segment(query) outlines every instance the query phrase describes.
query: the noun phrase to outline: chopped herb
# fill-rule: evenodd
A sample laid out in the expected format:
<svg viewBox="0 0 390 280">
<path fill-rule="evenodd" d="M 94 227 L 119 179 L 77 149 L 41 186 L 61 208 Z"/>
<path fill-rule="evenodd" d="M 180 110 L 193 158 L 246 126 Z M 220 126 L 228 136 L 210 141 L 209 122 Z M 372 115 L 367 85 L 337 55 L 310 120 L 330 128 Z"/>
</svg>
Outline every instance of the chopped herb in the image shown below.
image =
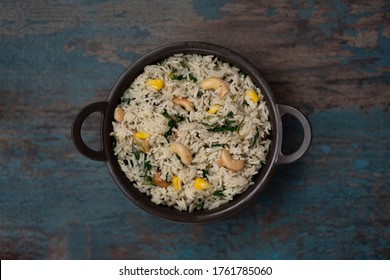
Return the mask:
<svg viewBox="0 0 390 280">
<path fill-rule="evenodd" d="M 222 190 L 219 190 L 215 191 L 211 194 L 214 196 L 221 197 L 225 197 L 224 191 Z"/>
<path fill-rule="evenodd" d="M 210 146 L 213 147 L 222 147 L 226 144 L 214 143 Z"/>
<path fill-rule="evenodd" d="M 196 206 L 197 209 L 203 209 L 204 207 L 204 201 L 203 200 L 199 202 Z"/>
<path fill-rule="evenodd" d="M 177 69 L 176 68 L 172 68 L 172 70 L 170 74 L 168 74 L 168 78 L 171 78 L 172 80 L 172 75 L 173 77 L 174 73 L 177 73 Z"/>
<path fill-rule="evenodd" d="M 146 176 L 145 178 L 147 182 L 154 186 L 156 186 L 156 185 L 153 181 L 152 177 L 150 176 Z"/>
<path fill-rule="evenodd" d="M 168 135 L 169 137 L 172 133 L 172 129 L 174 128 L 170 127 L 169 130 L 164 133 L 164 137 L 167 138 L 168 138 Z"/>
<path fill-rule="evenodd" d="M 191 74 L 189 74 L 189 79 L 195 83 L 197 82 L 197 78 L 195 77 Z"/>
<path fill-rule="evenodd" d="M 203 96 L 204 92 L 200 91 L 198 91 L 197 96 L 197 98 L 201 98 Z"/>
<path fill-rule="evenodd" d="M 132 151 L 137 161 L 138 160 L 140 159 L 140 151 L 134 148 L 133 147 Z"/>
<path fill-rule="evenodd" d="M 231 118 L 235 115 L 234 114 L 231 110 L 227 115 L 227 117 Z"/>
<path fill-rule="evenodd" d="M 246 77 L 247 76 L 244 72 L 240 71 L 239 70 L 239 75 L 243 77 Z"/>
<path fill-rule="evenodd" d="M 168 138 L 168 135 L 169 137 L 172 133 L 172 129 L 174 128 L 170 127 L 169 130 L 164 133 L 164 137 L 167 138 Z"/>
<path fill-rule="evenodd" d="M 246 100 L 244 100 L 243 105 L 244 106 L 249 106 L 249 105 Z"/>
<path fill-rule="evenodd" d="M 224 125 L 220 126 L 218 125 L 212 128 L 208 129 L 208 131 L 213 132 L 225 132 L 229 131 L 231 132 L 238 131 L 240 129 L 240 125 L 232 125 L 235 124 L 233 121 L 227 120 Z"/>
<path fill-rule="evenodd" d="M 253 139 L 252 140 L 250 147 L 252 147 L 257 143 L 259 136 L 259 127 L 256 127 L 256 133 Z"/>
<path fill-rule="evenodd" d="M 209 169 L 207 168 L 202 170 L 202 174 L 203 178 L 208 179 L 209 171 Z"/>
<path fill-rule="evenodd" d="M 151 170 L 152 166 L 149 161 L 145 161 L 144 164 L 144 169 L 146 173 L 148 171 Z"/>
<path fill-rule="evenodd" d="M 172 68 L 172 70 L 170 74 L 168 76 L 170 77 L 174 74 L 178 72 L 179 71 L 175 68 Z"/>
<path fill-rule="evenodd" d="M 173 128 L 174 126 L 175 128 L 176 123 L 177 122 L 173 119 L 170 119 L 168 122 L 168 126 Z"/>
<path fill-rule="evenodd" d="M 179 81 L 184 79 L 184 76 L 180 74 L 181 75 L 172 75 L 171 78 L 173 80 L 179 80 Z"/>
<path fill-rule="evenodd" d="M 166 109 L 165 108 L 162 114 L 163 116 L 167 118 L 171 118 L 169 114 L 168 114 Z"/>
<path fill-rule="evenodd" d="M 131 99 L 129 98 L 123 98 L 121 102 L 123 104 L 130 105 L 130 103 Z"/>
<path fill-rule="evenodd" d="M 260 163 L 261 165 L 265 165 L 265 161 L 263 160 L 261 160 Z"/>
<path fill-rule="evenodd" d="M 176 115 L 173 117 L 176 123 L 180 122 L 181 121 L 185 120 L 185 117 L 177 114 L 178 115 Z"/>
<path fill-rule="evenodd" d="M 184 116 L 178 115 L 179 114 L 173 116 L 173 117 L 169 115 L 165 109 L 164 108 L 163 114 L 165 117 L 169 119 L 168 124 L 169 130 L 164 133 L 164 137 L 166 138 L 172 134 L 172 132 L 173 128 L 177 128 L 178 127 L 178 123 L 184 120 L 185 118 Z"/>
<path fill-rule="evenodd" d="M 189 71 L 190 67 L 189 66 L 184 59 L 180 61 L 180 64 L 184 67 L 182 68 L 187 68 Z"/>
</svg>

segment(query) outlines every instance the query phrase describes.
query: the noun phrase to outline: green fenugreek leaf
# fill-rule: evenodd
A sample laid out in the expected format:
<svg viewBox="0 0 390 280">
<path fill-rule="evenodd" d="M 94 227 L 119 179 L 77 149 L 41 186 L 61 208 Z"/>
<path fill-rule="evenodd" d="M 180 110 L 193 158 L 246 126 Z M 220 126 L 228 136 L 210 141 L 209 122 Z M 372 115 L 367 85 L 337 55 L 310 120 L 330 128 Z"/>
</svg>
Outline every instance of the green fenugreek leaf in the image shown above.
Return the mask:
<svg viewBox="0 0 390 280">
<path fill-rule="evenodd" d="M 171 118 L 169 114 L 168 114 L 166 109 L 165 108 L 162 114 L 163 116 L 169 119 Z"/>
<path fill-rule="evenodd" d="M 176 123 L 180 122 L 186 119 L 184 118 L 186 117 L 176 114 L 173 118 Z"/>
<path fill-rule="evenodd" d="M 214 196 L 221 197 L 225 197 L 224 191 L 222 190 L 219 190 L 215 191 L 211 194 Z"/>
<path fill-rule="evenodd" d="M 180 61 L 180 64 L 184 67 L 182 68 L 187 68 L 189 71 L 190 67 L 189 66 L 184 59 Z"/>
<path fill-rule="evenodd" d="M 199 202 L 196 206 L 197 209 L 203 209 L 204 207 L 204 201 L 203 200 Z"/>
<path fill-rule="evenodd" d="M 247 76 L 244 72 L 240 71 L 239 70 L 239 75 L 245 78 Z"/>
<path fill-rule="evenodd" d="M 133 147 L 132 151 L 137 161 L 138 160 L 140 159 L 140 151 L 136 149 Z"/>
<path fill-rule="evenodd" d="M 214 143 L 210 146 L 213 147 L 222 147 L 226 144 Z"/>
<path fill-rule="evenodd" d="M 231 132 L 238 131 L 240 129 L 240 125 L 235 124 L 233 121 L 227 120 L 224 125 L 220 126 L 221 125 L 218 125 L 212 128 L 208 129 L 208 131 L 213 132 L 225 132 L 229 131 Z"/>
<path fill-rule="evenodd" d="M 146 173 L 148 171 L 151 170 L 152 166 L 149 161 L 145 161 L 144 164 L 144 169 Z"/>
<path fill-rule="evenodd" d="M 202 174 L 203 178 L 207 179 L 209 174 L 209 169 L 207 168 L 202 170 Z"/>
<path fill-rule="evenodd" d="M 172 134 L 172 132 L 173 128 L 177 128 L 178 127 L 178 123 L 186 119 L 185 118 L 185 117 L 178 114 L 174 115 L 173 117 L 169 115 L 165 109 L 164 109 L 163 113 L 162 113 L 165 117 L 169 119 L 168 124 L 169 130 L 164 133 L 164 137 L 166 138 Z"/>
<path fill-rule="evenodd" d="M 189 74 L 189 79 L 195 83 L 197 82 L 197 78 L 195 77 L 191 74 Z"/>
<path fill-rule="evenodd" d="M 131 99 L 129 98 L 123 98 L 121 101 L 122 104 L 126 105 L 130 105 Z"/>
<path fill-rule="evenodd" d="M 174 119 L 170 119 L 168 122 L 168 127 L 172 128 L 176 126 L 176 121 Z"/>
<path fill-rule="evenodd" d="M 171 78 L 173 80 L 179 80 L 179 81 L 184 79 L 184 76 L 180 74 L 181 75 L 172 75 Z"/>
<path fill-rule="evenodd" d="M 256 133 L 253 139 L 252 140 L 250 147 L 256 146 L 254 145 L 257 143 L 259 135 L 259 127 L 256 127 Z"/>
<path fill-rule="evenodd" d="M 153 181 L 151 176 L 146 176 L 145 178 L 148 183 L 154 186 L 156 186 L 156 185 Z"/>
</svg>

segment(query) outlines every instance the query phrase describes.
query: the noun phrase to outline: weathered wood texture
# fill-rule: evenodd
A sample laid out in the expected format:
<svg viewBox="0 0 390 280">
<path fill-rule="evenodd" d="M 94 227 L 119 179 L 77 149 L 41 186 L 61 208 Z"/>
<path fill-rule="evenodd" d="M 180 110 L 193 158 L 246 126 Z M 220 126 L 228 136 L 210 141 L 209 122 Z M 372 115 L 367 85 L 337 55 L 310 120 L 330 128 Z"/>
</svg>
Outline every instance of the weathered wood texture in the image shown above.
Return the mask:
<svg viewBox="0 0 390 280">
<path fill-rule="evenodd" d="M 390 144 L 389 110 L 390 96 L 390 48 L 389 1 L 366 1 L 280 1 L 205 1 L 102 1 L 96 0 L 74 1 L 27 1 L 1 0 L 0 5 L 0 211 L 0 259 L 193 259 L 390 259 Z M 118 189 L 103 163 L 90 161 L 79 154 L 72 145 L 70 131 L 72 119 L 82 106 L 105 99 L 111 87 L 127 65 L 146 52 L 163 44 L 182 40 L 199 40 L 220 44 L 236 51 L 254 63 L 269 81 L 280 103 L 300 108 L 308 117 L 313 127 L 313 143 L 307 154 L 296 163 L 279 167 L 265 192 L 244 211 L 226 220 L 211 224 L 191 226 L 170 223 L 145 213 L 132 204 Z M 84 127 L 84 136 L 92 146 L 98 146 L 99 116 L 94 116 Z M 290 141 L 297 143 L 299 127 L 287 121 L 285 126 Z"/>
</svg>

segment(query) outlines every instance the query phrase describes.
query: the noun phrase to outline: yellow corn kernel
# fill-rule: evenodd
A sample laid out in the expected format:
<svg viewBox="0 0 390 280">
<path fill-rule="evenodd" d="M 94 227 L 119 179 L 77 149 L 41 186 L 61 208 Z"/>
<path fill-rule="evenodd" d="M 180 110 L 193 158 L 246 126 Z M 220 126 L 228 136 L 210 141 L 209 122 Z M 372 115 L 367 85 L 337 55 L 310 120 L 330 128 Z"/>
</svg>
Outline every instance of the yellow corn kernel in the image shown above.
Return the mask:
<svg viewBox="0 0 390 280">
<path fill-rule="evenodd" d="M 147 81 L 147 85 L 148 85 L 157 91 L 161 90 L 164 86 L 164 81 L 160 79 L 151 79 Z"/>
<path fill-rule="evenodd" d="M 259 98 L 257 94 L 254 90 L 246 90 L 245 93 L 245 95 L 249 97 L 249 98 L 252 102 L 257 103 L 259 100 Z"/>
<path fill-rule="evenodd" d="M 148 133 L 146 132 L 142 132 L 142 131 L 140 132 L 136 132 L 134 135 L 134 137 L 139 139 L 144 140 L 149 138 L 152 136 Z"/>
<path fill-rule="evenodd" d="M 209 114 L 213 114 L 217 113 L 220 107 L 220 105 L 213 105 L 213 107 L 212 105 L 208 111 Z"/>
<path fill-rule="evenodd" d="M 194 182 L 194 188 L 197 190 L 204 190 L 211 187 L 211 184 L 205 180 L 201 178 L 196 178 Z"/>
<path fill-rule="evenodd" d="M 181 189 L 182 183 L 179 177 L 177 176 L 175 176 L 172 180 L 172 184 L 176 191 L 180 191 Z"/>
</svg>

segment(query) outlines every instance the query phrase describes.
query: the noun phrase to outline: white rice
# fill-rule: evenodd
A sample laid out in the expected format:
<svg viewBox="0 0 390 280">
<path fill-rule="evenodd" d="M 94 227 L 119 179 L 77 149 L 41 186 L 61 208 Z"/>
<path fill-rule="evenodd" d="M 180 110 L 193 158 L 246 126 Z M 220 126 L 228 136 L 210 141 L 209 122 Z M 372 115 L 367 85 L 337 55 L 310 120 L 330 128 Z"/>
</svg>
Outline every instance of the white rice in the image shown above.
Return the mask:
<svg viewBox="0 0 390 280">
<path fill-rule="evenodd" d="M 252 184 L 251 177 L 256 174 L 265 162 L 270 143 L 269 136 L 271 129 L 268 109 L 260 90 L 253 83 L 249 77 L 236 68 L 210 55 L 177 54 L 155 65 L 146 66 L 143 73 L 136 78 L 123 96 L 119 105 L 125 113 L 123 122 L 113 121 L 113 130 L 111 134 L 116 140 L 114 151 L 122 170 L 138 190 L 149 195 L 154 203 L 172 206 L 179 210 L 192 212 L 196 209 L 213 209 L 232 200 L 234 196 L 243 192 Z M 229 92 L 221 99 L 213 89 L 207 90 L 202 89 L 199 83 L 209 77 L 219 77 L 229 86 Z M 234 159 L 245 160 L 245 168 L 236 172 L 220 166 L 216 163 L 223 149 L 227 149 Z M 187 165 L 182 163 L 179 157 L 170 151 L 170 145 L 175 142 L 184 145 L 192 154 L 192 162 Z M 150 151 L 143 152 L 141 147 L 134 142 L 134 133 L 138 131 L 148 132 L 151 136 L 147 140 L 150 145 Z M 190 112 L 172 102 L 174 97 L 186 98 L 194 104 L 195 110 Z M 224 125 L 228 120 L 233 125 L 239 125 L 238 131 L 212 132 L 211 128 Z M 172 130 L 172 135 L 167 136 L 169 118 L 176 115 L 184 117 Z M 157 172 L 161 173 L 161 178 L 170 184 L 168 187 L 159 187 L 150 181 Z M 209 182 L 210 187 L 203 190 L 194 189 L 194 180 L 199 177 Z M 150 87 L 146 82 L 151 79 L 160 79 L 164 81 L 164 87 L 158 91 Z M 249 89 L 254 89 L 260 99 L 256 104 L 244 92 Z M 182 183 L 180 191 L 174 188 L 171 182 L 176 175 Z M 208 112 L 211 106 L 219 103 L 219 110 L 214 115 Z"/>
</svg>

